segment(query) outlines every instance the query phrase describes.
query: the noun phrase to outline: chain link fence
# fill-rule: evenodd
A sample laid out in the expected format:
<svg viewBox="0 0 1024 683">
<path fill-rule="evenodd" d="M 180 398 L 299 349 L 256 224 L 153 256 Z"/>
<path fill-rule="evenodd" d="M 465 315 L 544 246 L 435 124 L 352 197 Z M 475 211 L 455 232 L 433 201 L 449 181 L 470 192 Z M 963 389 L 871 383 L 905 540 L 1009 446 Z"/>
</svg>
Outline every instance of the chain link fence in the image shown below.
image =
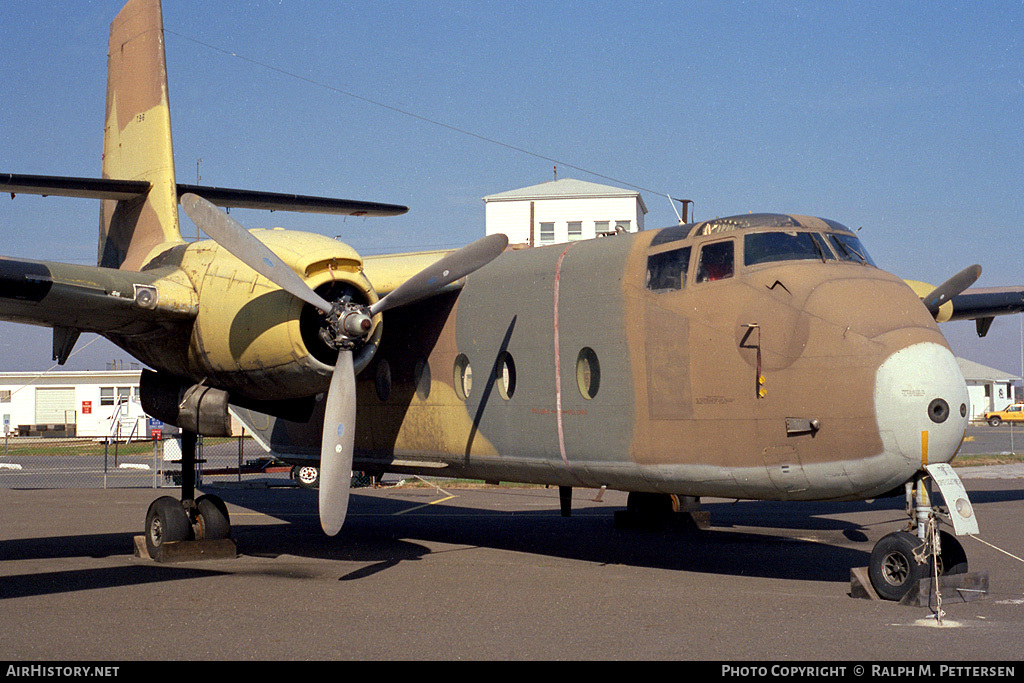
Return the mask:
<svg viewBox="0 0 1024 683">
<path fill-rule="evenodd" d="M 174 437 L 152 440 L 117 441 L 105 439 L 8 436 L 0 444 L 0 488 L 158 488 L 179 486 L 181 479 L 181 441 Z M 196 484 L 264 480 L 271 484 L 286 485 L 293 481 L 290 466 L 268 455 L 262 447 L 250 437 L 198 438 Z"/>
</svg>

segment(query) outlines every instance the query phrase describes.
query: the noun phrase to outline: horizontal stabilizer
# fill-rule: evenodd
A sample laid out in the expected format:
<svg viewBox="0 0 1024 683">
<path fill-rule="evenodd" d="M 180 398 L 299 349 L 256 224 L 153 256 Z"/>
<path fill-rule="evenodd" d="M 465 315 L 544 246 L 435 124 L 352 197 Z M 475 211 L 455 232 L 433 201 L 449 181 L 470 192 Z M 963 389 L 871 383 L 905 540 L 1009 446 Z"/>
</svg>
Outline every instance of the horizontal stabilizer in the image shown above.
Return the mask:
<svg viewBox="0 0 1024 683">
<path fill-rule="evenodd" d="M 287 211 L 308 213 L 361 216 L 394 216 L 406 213 L 409 207 L 399 205 L 325 197 L 181 184 L 176 184 L 178 198 L 187 193 L 195 194 L 220 207 Z M 0 178 L 0 191 L 9 193 L 114 200 L 131 200 L 146 195 L 152 185 L 147 181 L 1 173 Z"/>
</svg>

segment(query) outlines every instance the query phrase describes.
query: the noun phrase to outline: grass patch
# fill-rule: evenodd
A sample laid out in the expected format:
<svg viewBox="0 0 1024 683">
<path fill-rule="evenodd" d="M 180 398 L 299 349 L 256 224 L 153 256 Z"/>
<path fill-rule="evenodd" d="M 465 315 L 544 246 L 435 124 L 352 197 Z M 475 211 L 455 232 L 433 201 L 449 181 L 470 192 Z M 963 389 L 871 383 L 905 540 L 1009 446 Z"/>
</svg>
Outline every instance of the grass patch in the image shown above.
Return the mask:
<svg viewBox="0 0 1024 683">
<path fill-rule="evenodd" d="M 986 454 L 958 455 L 952 463 L 953 467 L 964 467 L 1011 464 L 1024 463 L 1024 453 L 1020 454 L 1006 453 L 1008 454 Z"/>
<path fill-rule="evenodd" d="M 103 456 L 105 445 L 102 438 L 78 437 L 57 437 L 51 438 L 29 437 L 13 437 L 0 440 L 0 456 Z M 154 452 L 154 442 L 142 439 L 127 443 L 123 442 L 106 444 L 107 455 L 130 456 L 152 456 Z M 237 444 L 239 437 L 203 437 L 203 448 L 215 448 L 227 443 Z"/>
<path fill-rule="evenodd" d="M 0 456 L 102 456 L 104 452 L 104 444 L 90 439 L 85 439 L 72 441 L 64 439 L 16 440 L 12 439 L 7 443 L 0 443 Z M 133 455 L 152 455 L 154 447 L 152 442 L 143 441 L 129 443 L 109 444 L 107 448 L 108 455 L 113 456 L 116 452 L 118 456 Z"/>
</svg>

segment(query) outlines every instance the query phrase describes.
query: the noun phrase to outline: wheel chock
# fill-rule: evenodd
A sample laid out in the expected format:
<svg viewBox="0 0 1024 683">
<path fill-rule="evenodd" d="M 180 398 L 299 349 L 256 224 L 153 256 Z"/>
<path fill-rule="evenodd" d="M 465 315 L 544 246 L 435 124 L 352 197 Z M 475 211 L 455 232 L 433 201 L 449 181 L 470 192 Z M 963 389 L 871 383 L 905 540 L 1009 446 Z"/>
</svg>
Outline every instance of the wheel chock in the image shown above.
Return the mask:
<svg viewBox="0 0 1024 683">
<path fill-rule="evenodd" d="M 862 599 L 877 600 L 881 599 L 875 590 L 870 581 L 867 567 L 859 567 L 851 569 L 851 597 Z"/>
<path fill-rule="evenodd" d="M 137 534 L 134 538 L 134 555 L 142 559 L 151 559 L 157 562 L 166 563 L 204 560 L 233 559 L 237 558 L 237 549 L 233 540 L 226 539 L 168 542 L 163 544 L 158 548 L 156 557 L 151 557 L 146 547 L 145 536 Z"/>
<path fill-rule="evenodd" d="M 988 594 L 989 582 L 989 575 L 987 571 L 938 576 L 939 593 L 944 604 L 978 601 Z M 933 578 L 926 578 L 918 581 L 900 601 L 900 605 L 917 606 L 933 606 L 937 603 Z"/>
<path fill-rule="evenodd" d="M 938 585 L 943 603 L 973 602 L 979 600 L 988 594 L 989 582 L 989 575 L 987 571 L 982 571 L 940 576 Z M 931 606 L 937 602 L 932 578 L 917 581 L 898 604 L 910 606 Z M 867 567 L 851 568 L 851 585 L 850 596 L 854 598 L 874 600 L 881 600 L 870 581 Z"/>
</svg>

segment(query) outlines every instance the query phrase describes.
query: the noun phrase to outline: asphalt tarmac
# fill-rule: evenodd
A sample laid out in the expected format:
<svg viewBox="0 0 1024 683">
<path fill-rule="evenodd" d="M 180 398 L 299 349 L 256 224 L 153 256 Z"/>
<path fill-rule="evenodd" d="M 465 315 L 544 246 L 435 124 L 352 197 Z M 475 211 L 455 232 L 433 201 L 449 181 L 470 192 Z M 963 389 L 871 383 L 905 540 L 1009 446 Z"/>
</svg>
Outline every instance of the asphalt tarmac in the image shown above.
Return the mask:
<svg viewBox="0 0 1024 683">
<path fill-rule="evenodd" d="M 399 487 L 354 490 L 346 527 L 334 539 L 323 536 L 316 517 L 316 492 L 283 487 L 207 489 L 228 501 L 238 558 L 162 565 L 133 556 L 133 536 L 140 534 L 148 502 L 174 489 L 0 490 L 0 660 L 66 661 L 231 660 L 700 660 L 1019 661 L 1024 651 L 1024 544 L 1024 466 L 960 470 L 980 519 L 980 539 L 962 539 L 973 569 L 990 572 L 990 593 L 981 601 L 964 603 L 947 596 L 941 627 L 933 609 L 850 597 L 850 569 L 866 565 L 874 541 L 906 524 L 902 498 L 860 503 L 776 503 L 705 500 L 712 527 L 700 532 L 618 530 L 612 512 L 625 506 L 625 493 L 576 490 L 572 517 L 560 517 L 557 489 L 507 487 L 498 489 Z"/>
</svg>

